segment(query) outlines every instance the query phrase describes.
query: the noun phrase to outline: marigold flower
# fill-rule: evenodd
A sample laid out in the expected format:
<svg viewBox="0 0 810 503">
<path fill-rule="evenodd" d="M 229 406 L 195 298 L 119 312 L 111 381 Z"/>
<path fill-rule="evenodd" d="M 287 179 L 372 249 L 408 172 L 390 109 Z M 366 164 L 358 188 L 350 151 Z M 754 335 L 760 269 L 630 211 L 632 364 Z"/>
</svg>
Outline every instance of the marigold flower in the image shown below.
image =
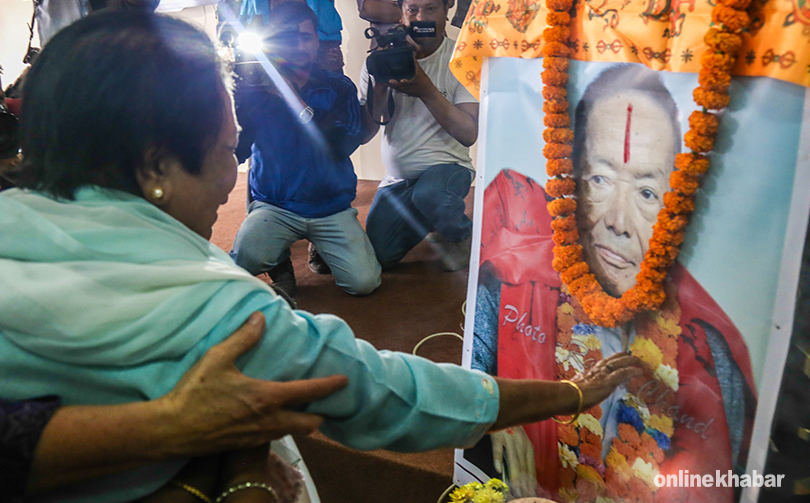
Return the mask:
<svg viewBox="0 0 810 503">
<path fill-rule="evenodd" d="M 683 242 L 684 234 L 683 232 L 671 233 L 659 225 L 657 224 L 653 226 L 653 239 L 662 244 L 672 246 L 678 246 Z"/>
<path fill-rule="evenodd" d="M 659 215 L 659 220 L 664 228 L 671 232 L 676 232 L 684 229 L 687 227 L 689 219 L 685 216 L 681 215 L 674 215 L 667 212 L 663 218 Z M 684 176 L 689 176 L 680 171 L 674 171 L 671 177 L 675 175 L 675 173 L 680 173 Z M 684 182 L 683 185 L 691 187 L 693 182 Z M 693 177 L 689 177 L 694 180 L 694 185 L 697 186 L 697 181 Z"/>
<path fill-rule="evenodd" d="M 712 9 L 711 17 L 713 22 L 724 25 L 730 32 L 736 32 L 746 27 L 750 23 L 750 18 L 746 12 L 741 10 L 719 4 Z"/>
<path fill-rule="evenodd" d="M 560 87 L 565 86 L 568 80 L 568 75 L 566 72 L 562 72 L 550 69 L 545 69 L 541 74 L 542 82 L 547 85 L 560 86 Z"/>
<path fill-rule="evenodd" d="M 738 10 L 746 10 L 750 4 L 751 0 L 718 0 L 718 4 Z"/>
<path fill-rule="evenodd" d="M 582 253 L 582 249 L 581 245 L 572 245 L 570 246 L 555 246 L 553 249 L 554 258 L 552 262 L 554 269 L 558 272 L 572 266 L 575 263 L 581 260 Z"/>
<path fill-rule="evenodd" d="M 566 128 L 570 127 L 570 116 L 566 113 L 559 114 L 548 114 L 544 116 L 544 124 L 546 127 L 557 128 Z"/>
<path fill-rule="evenodd" d="M 721 93 L 727 91 L 731 83 L 731 75 L 726 71 L 722 71 L 718 69 L 710 68 L 704 68 L 699 72 L 698 81 L 701 86 L 708 90 Z"/>
<path fill-rule="evenodd" d="M 709 160 L 707 156 L 689 153 L 683 153 L 679 154 L 676 154 L 675 165 L 676 169 L 681 170 L 690 175 L 699 176 L 705 174 L 709 168 Z"/>
<path fill-rule="evenodd" d="M 702 153 L 706 153 L 712 150 L 714 142 L 714 136 L 703 136 L 698 134 L 692 130 L 689 130 L 684 137 L 685 146 L 694 152 Z"/>
<path fill-rule="evenodd" d="M 568 268 L 561 272 L 560 276 L 564 283 L 568 284 L 577 279 L 589 273 L 589 268 L 585 262 L 580 262 Z M 557 234 L 555 232 L 555 237 Z"/>
<path fill-rule="evenodd" d="M 739 35 L 725 31 L 722 31 L 715 28 L 710 28 L 704 38 L 704 42 L 710 47 L 717 51 L 736 55 L 742 43 L 742 39 Z"/>
<path fill-rule="evenodd" d="M 543 138 L 546 143 L 556 143 L 561 144 L 573 142 L 573 130 L 566 128 L 546 128 L 543 133 Z M 544 105 L 548 104 L 553 102 L 546 101 Z"/>
<path fill-rule="evenodd" d="M 569 61 L 567 58 L 559 57 L 544 57 L 543 60 L 543 68 L 550 69 L 561 72 L 567 72 L 569 68 Z"/>
<path fill-rule="evenodd" d="M 553 56 L 568 57 L 570 54 L 570 50 L 567 44 L 561 42 L 551 41 L 552 42 L 547 42 L 543 49 L 544 56 Z"/>
<path fill-rule="evenodd" d="M 569 40 L 570 32 L 568 26 L 552 26 L 547 28 L 543 32 L 543 36 L 544 40 L 548 43 L 553 42 L 560 42 L 565 43 Z"/>
<path fill-rule="evenodd" d="M 724 72 L 730 72 L 736 61 L 736 57 L 732 54 L 718 52 L 712 49 L 707 49 L 701 57 L 701 65 L 704 70 L 709 69 Z"/>
<path fill-rule="evenodd" d="M 552 178 L 547 181 L 545 189 L 548 194 L 556 198 L 568 195 L 572 195 L 576 186 L 576 182 L 571 178 L 565 177 L 567 178 Z M 564 224 L 560 223 L 562 219 L 558 219 L 552 222 L 552 228 L 556 230 L 560 226 Z M 560 227 L 561 230 L 570 230 L 570 228 L 566 228 Z M 569 220 L 566 220 L 566 225 L 568 224 Z"/>
<path fill-rule="evenodd" d="M 718 93 L 698 87 L 694 90 L 693 95 L 695 102 L 700 106 L 713 110 L 720 110 L 727 107 L 730 101 L 730 96 L 726 93 Z"/>
<path fill-rule="evenodd" d="M 573 215 L 569 215 L 561 218 L 556 218 L 552 220 L 551 226 L 554 231 L 568 231 L 572 230 L 577 227 L 576 221 L 576 217 Z"/>
<path fill-rule="evenodd" d="M 716 135 L 719 127 L 719 118 L 716 114 L 709 112 L 704 112 L 698 110 L 691 112 L 689 119 L 690 128 L 698 134 L 705 136 L 709 136 Z"/>
<path fill-rule="evenodd" d="M 566 113 L 568 109 L 568 104 L 567 100 L 557 101 L 548 100 L 544 100 L 543 107 L 543 112 L 546 114 L 555 114 Z M 555 141 L 558 143 L 565 143 L 565 141 Z M 547 142 L 550 140 L 546 140 Z M 544 135 L 545 138 L 545 132 Z"/>
<path fill-rule="evenodd" d="M 672 189 L 684 195 L 691 195 L 695 193 L 699 186 L 699 182 L 697 177 L 681 170 L 675 170 L 670 175 L 670 185 Z M 667 216 L 663 219 L 659 217 L 659 221 L 670 222 L 674 221 Z M 687 220 L 682 217 L 675 217 L 683 220 Z"/>
<path fill-rule="evenodd" d="M 559 12 L 552 10 L 547 13 L 546 19 L 549 26 L 557 26 L 561 25 L 568 26 L 570 22 L 570 16 L 568 12 Z"/>
<path fill-rule="evenodd" d="M 578 229 L 574 229 L 570 231 L 565 231 L 557 232 L 553 233 L 552 238 L 554 242 L 558 245 L 569 245 L 576 244 L 579 238 Z"/>
<path fill-rule="evenodd" d="M 546 6 L 549 10 L 554 11 L 566 12 L 571 10 L 573 4 L 573 0 L 546 0 Z"/>
<path fill-rule="evenodd" d="M 542 93 L 545 100 L 562 100 L 567 98 L 567 92 L 566 88 L 562 87 L 545 85 L 543 88 Z"/>
<path fill-rule="evenodd" d="M 568 284 L 570 290 L 577 298 L 584 297 L 589 294 L 593 293 L 599 289 L 599 286 L 594 275 L 590 273 L 574 280 Z"/>
<path fill-rule="evenodd" d="M 576 210 L 577 203 L 575 199 L 571 198 L 560 198 L 552 200 L 548 203 L 547 207 L 549 214 L 553 217 L 564 216 L 569 214 L 573 214 Z"/>
<path fill-rule="evenodd" d="M 548 159 L 553 159 L 566 158 L 571 156 L 572 152 L 572 145 L 564 143 L 547 143 L 543 149 L 544 156 Z"/>
<path fill-rule="evenodd" d="M 546 170 L 548 175 L 552 177 L 557 176 L 571 174 L 573 173 L 573 162 L 569 159 L 551 159 L 546 162 Z"/>
</svg>

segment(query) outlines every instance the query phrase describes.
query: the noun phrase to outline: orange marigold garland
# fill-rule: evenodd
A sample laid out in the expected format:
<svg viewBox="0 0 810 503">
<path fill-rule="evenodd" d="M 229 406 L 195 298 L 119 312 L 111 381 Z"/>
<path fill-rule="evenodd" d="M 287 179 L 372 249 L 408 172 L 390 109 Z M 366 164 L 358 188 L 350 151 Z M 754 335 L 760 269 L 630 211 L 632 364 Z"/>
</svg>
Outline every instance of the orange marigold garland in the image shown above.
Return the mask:
<svg viewBox="0 0 810 503">
<path fill-rule="evenodd" d="M 569 48 L 571 0 L 546 0 L 548 28 L 544 30 L 544 70 L 542 74 L 546 132 L 544 136 L 547 174 L 550 178 L 545 191 L 555 199 L 548 203 L 549 214 L 556 220 L 552 225 L 555 244 L 553 266 L 593 322 L 603 327 L 614 327 L 632 320 L 640 311 L 658 309 L 666 298 L 663 285 L 667 272 L 677 257 L 689 217 L 694 209 L 694 195 L 699 185 L 699 178 L 709 170 L 708 153 L 712 150 L 719 123 L 719 116 L 709 110 L 721 110 L 729 105 L 728 88 L 731 82 L 730 72 L 735 63 L 742 40 L 738 33 L 751 22 L 746 10 L 751 0 L 720 0 L 712 11 L 713 25 L 703 39 L 708 48 L 701 57 L 699 84 L 693 94 L 695 102 L 703 109 L 692 113 L 689 120 L 690 128 L 684 135 L 685 143 L 692 153 L 676 154 L 675 171 L 670 178 L 670 190 L 664 196 L 664 207 L 660 210 L 649 247 L 636 278 L 636 285 L 616 299 L 605 292 L 582 258 L 582 248 L 576 243 L 578 231 L 570 225 L 577 206 L 574 194 L 576 184 L 572 176 L 573 166 L 570 158 L 573 139 L 567 107 L 568 64 Z"/>
</svg>

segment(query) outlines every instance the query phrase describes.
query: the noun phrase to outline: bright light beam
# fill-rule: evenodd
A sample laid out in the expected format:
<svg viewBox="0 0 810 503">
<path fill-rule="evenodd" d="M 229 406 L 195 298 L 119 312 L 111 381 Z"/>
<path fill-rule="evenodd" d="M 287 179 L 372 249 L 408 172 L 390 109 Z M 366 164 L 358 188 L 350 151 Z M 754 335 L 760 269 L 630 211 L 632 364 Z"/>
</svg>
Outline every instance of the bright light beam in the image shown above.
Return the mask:
<svg viewBox="0 0 810 503">
<path fill-rule="evenodd" d="M 223 13 L 226 21 L 238 31 L 237 43 L 241 44 L 241 41 L 245 36 L 247 41 L 250 41 L 251 35 L 258 41 L 259 49 L 253 53 L 262 68 L 280 92 L 282 97 L 292 112 L 294 116 L 298 116 L 301 107 L 300 102 L 295 93 L 261 49 L 262 43 L 260 36 L 245 29 L 239 19 L 225 3 L 219 4 L 219 11 Z M 315 127 L 314 120 L 302 125 L 305 130 L 315 143 L 321 152 L 328 152 L 328 146 L 320 131 Z"/>
</svg>

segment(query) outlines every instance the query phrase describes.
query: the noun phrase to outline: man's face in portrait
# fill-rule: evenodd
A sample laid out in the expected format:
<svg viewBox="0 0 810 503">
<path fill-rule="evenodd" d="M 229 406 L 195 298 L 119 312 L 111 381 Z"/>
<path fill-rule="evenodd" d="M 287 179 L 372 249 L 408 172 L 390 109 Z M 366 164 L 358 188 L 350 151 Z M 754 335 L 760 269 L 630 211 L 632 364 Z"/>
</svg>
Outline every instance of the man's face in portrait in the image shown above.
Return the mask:
<svg viewBox="0 0 810 503">
<path fill-rule="evenodd" d="M 584 150 L 577 166 L 579 175 L 577 187 L 578 206 L 577 219 L 586 261 L 605 290 L 614 295 L 619 296 L 634 285 L 650 240 L 658 212 L 663 206 L 663 196 L 669 187 L 669 176 L 673 168 L 676 145 L 672 120 L 665 110 L 650 95 L 628 92 L 602 99 L 593 104 L 584 131 Z"/>
</svg>

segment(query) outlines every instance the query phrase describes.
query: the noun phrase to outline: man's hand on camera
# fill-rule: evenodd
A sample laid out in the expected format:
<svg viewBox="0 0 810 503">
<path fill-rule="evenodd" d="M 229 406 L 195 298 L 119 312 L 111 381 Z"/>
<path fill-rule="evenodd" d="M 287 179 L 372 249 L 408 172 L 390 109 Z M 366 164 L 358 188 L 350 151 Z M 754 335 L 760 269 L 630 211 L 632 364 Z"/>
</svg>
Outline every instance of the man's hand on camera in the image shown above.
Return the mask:
<svg viewBox="0 0 810 503">
<path fill-rule="evenodd" d="M 421 98 L 431 91 L 436 89 L 433 83 L 421 67 L 416 59 L 414 59 L 416 71 L 415 75 L 412 79 L 394 80 L 389 80 L 388 85 L 393 89 L 411 96 Z"/>
</svg>

